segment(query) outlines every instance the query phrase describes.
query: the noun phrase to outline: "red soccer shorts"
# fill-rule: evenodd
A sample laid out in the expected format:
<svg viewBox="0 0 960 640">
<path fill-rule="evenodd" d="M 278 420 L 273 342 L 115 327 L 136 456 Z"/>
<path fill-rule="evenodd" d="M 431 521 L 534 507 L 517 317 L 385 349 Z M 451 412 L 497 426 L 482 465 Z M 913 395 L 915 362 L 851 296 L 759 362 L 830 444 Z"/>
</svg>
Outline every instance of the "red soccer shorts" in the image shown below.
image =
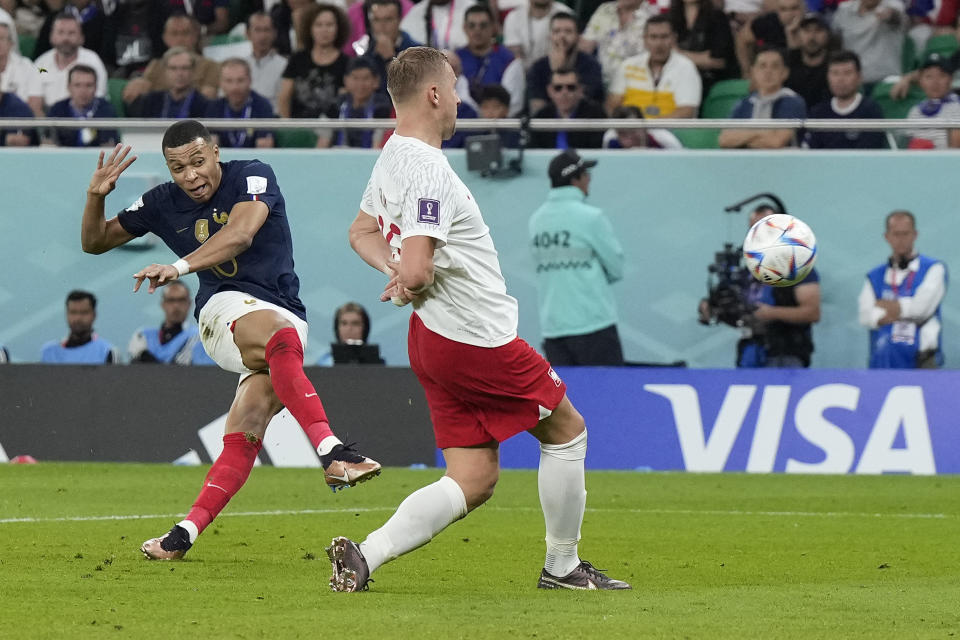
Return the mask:
<svg viewBox="0 0 960 640">
<path fill-rule="evenodd" d="M 477 347 L 448 339 L 426 328 L 417 314 L 413 313 L 409 324 L 408 349 L 411 366 L 425 390 L 437 444 L 440 448 L 473 446 L 495 440 L 502 442 L 516 434 L 534 428 L 541 418 L 541 407 L 553 411 L 565 396 L 566 386 L 546 360 L 519 337 L 505 345 L 494 348 Z"/>
</svg>

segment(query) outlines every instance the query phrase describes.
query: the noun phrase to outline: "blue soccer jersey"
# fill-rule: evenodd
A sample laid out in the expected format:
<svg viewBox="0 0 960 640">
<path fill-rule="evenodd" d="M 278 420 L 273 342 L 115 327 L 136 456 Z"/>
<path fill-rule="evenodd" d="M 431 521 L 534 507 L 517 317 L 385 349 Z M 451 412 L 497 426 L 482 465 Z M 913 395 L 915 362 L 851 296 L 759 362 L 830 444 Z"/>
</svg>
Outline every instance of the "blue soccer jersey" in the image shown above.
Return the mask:
<svg viewBox="0 0 960 640">
<path fill-rule="evenodd" d="M 235 204 L 251 200 L 264 202 L 269 207 L 269 215 L 254 237 L 251 246 L 231 261 L 197 272 L 200 284 L 195 303 L 196 318 L 209 298 L 220 291 L 240 291 L 287 309 L 306 321 L 306 310 L 299 298 L 299 281 L 294 269 L 292 240 L 285 209 L 285 203 L 272 168 L 259 160 L 221 162 L 222 173 L 220 186 L 207 203 L 197 203 L 173 182 L 162 184 L 145 193 L 132 205 L 118 214 L 118 221 L 127 232 L 137 237 L 153 231 L 179 258 L 190 254 L 227 224 L 230 212 Z"/>
</svg>

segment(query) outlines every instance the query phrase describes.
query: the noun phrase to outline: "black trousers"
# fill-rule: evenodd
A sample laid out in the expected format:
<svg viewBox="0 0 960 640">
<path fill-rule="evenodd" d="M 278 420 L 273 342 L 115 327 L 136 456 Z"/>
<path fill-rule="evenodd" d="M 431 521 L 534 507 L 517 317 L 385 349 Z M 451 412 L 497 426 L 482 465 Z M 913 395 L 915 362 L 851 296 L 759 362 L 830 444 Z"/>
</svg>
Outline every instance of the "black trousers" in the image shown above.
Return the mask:
<svg viewBox="0 0 960 640">
<path fill-rule="evenodd" d="M 611 326 L 589 334 L 544 339 L 543 347 L 547 360 L 554 366 L 625 366 L 621 345 L 616 325 Z"/>
</svg>

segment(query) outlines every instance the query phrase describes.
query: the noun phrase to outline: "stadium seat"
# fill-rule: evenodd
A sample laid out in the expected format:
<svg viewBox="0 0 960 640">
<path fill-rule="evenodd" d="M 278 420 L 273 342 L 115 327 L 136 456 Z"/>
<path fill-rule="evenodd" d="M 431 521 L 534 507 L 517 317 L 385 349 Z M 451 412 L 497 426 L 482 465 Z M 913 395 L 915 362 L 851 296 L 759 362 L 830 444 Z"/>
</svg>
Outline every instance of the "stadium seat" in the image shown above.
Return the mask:
<svg viewBox="0 0 960 640">
<path fill-rule="evenodd" d="M 871 96 L 880 106 L 885 118 L 890 119 L 901 119 L 906 117 L 911 107 L 925 98 L 925 95 L 919 87 L 912 85 L 906 98 L 902 100 L 893 100 L 890 96 L 890 90 L 894 83 L 883 82 L 875 85 L 872 92 Z"/>
<path fill-rule="evenodd" d="M 920 57 L 921 62 L 928 55 L 934 53 L 938 53 L 948 58 L 960 48 L 960 43 L 958 43 L 957 37 L 953 34 L 946 34 L 933 36 L 929 38 Z"/>
<path fill-rule="evenodd" d="M 749 94 L 749 80 L 743 79 L 731 79 L 717 82 L 710 90 L 701 107 L 701 118 L 728 118 L 736 104 Z"/>
<path fill-rule="evenodd" d="M 914 40 L 908 34 L 904 38 L 901 55 L 901 69 L 902 73 L 907 73 L 917 68 L 918 64 L 916 46 Z"/>
<path fill-rule="evenodd" d="M 114 108 L 118 117 L 126 117 L 125 106 L 122 97 L 124 89 L 128 81 L 122 78 L 108 78 L 108 99 Z"/>
<path fill-rule="evenodd" d="M 718 143 L 719 129 L 672 129 L 671 132 L 678 138 L 685 148 L 692 149 L 714 149 L 719 148 Z"/>
<path fill-rule="evenodd" d="M 18 34 L 19 44 L 19 51 L 21 55 L 29 59 L 34 59 L 34 53 L 36 45 L 36 37 L 29 34 Z"/>
<path fill-rule="evenodd" d="M 317 135 L 312 130 L 304 129 L 280 129 L 275 131 L 275 140 L 278 148 L 314 148 L 317 143 Z"/>
</svg>

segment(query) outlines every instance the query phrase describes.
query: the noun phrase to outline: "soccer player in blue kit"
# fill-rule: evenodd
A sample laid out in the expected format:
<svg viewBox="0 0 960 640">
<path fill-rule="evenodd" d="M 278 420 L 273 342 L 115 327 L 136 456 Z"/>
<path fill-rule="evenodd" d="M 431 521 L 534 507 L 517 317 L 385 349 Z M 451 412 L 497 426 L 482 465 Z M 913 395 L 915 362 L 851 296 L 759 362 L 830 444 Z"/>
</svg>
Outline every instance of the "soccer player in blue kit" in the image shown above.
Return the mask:
<svg viewBox="0 0 960 640">
<path fill-rule="evenodd" d="M 117 145 L 105 163 L 102 150 L 88 190 L 82 225 L 82 248 L 87 253 L 101 254 L 148 232 L 158 235 L 180 258 L 172 264 L 151 264 L 135 274 L 135 293 L 146 279 L 149 292 L 194 271 L 200 281 L 195 311 L 204 348 L 220 367 L 240 374 L 240 381 L 226 421 L 223 451 L 211 468 L 190 513 L 163 536 L 145 541 L 140 549 L 150 559 L 180 559 L 245 482 L 256 459 L 269 420 L 285 406 L 297 420 L 320 455 L 327 485 L 334 489 L 357 484 L 380 474 L 380 464 L 358 453 L 351 445 L 344 445 L 332 432 L 320 398 L 303 371 L 303 351 L 307 336 L 306 310 L 298 297 L 299 281 L 294 269 L 291 237 L 283 198 L 271 166 L 256 160 L 219 162 L 219 151 L 206 127 L 194 120 L 182 120 L 168 127 L 162 139 L 162 150 L 173 181 L 157 186 L 109 221 L 104 218 L 105 197 L 113 190 L 119 177 L 137 158 L 127 158 L 131 148 Z"/>
</svg>

